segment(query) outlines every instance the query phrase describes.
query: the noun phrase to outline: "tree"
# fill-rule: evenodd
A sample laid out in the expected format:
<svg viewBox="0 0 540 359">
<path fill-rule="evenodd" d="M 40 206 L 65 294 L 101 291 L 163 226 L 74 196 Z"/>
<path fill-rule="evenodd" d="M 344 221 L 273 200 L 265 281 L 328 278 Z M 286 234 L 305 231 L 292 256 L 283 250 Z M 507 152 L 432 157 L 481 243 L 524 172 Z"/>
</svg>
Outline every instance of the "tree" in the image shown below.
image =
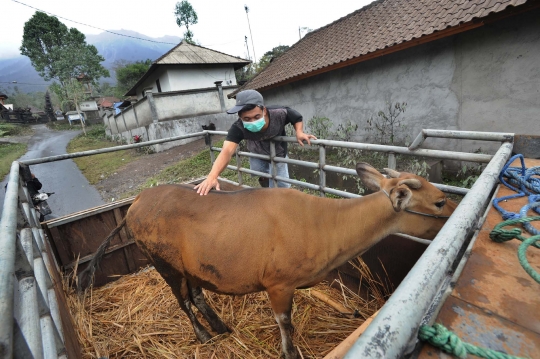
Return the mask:
<svg viewBox="0 0 540 359">
<path fill-rule="evenodd" d="M 176 18 L 176 22 L 179 27 L 186 26 L 186 31 L 184 34 L 184 40 L 192 45 L 194 43 L 193 38 L 193 32 L 189 29 L 189 25 L 193 25 L 197 24 L 198 20 L 197 14 L 188 0 L 184 0 L 176 3 L 175 14 Z"/>
<path fill-rule="evenodd" d="M 260 58 L 255 70 L 257 74 L 258 73 L 260 72 L 265 68 L 266 68 L 273 59 L 278 57 L 288 50 L 291 46 L 283 45 L 279 45 L 281 46 L 274 47 L 272 50 L 268 51 Z"/>
<path fill-rule="evenodd" d="M 63 91 L 60 92 L 62 94 L 59 98 L 61 105 L 63 112 L 71 111 L 74 107 L 80 117 L 81 115 L 80 108 L 79 106 L 80 102 L 87 100 L 89 97 L 87 90 L 82 82 L 78 81 L 76 78 L 72 78 L 64 83 Z M 58 93 L 58 91 L 54 89 L 54 87 L 59 87 L 59 85 L 55 83 L 49 87 L 56 93 Z M 81 124 L 84 134 L 86 135 L 85 125 L 84 121 L 80 120 Z"/>
<path fill-rule="evenodd" d="M 283 45 L 275 47 L 271 50 L 266 52 L 259 60 L 259 62 L 253 65 L 246 66 L 235 71 L 237 82 L 244 82 L 249 80 L 266 68 L 270 63 L 273 59 L 278 57 L 288 50 L 291 46 Z"/>
<path fill-rule="evenodd" d="M 97 88 L 97 92 L 99 96 L 107 97 L 112 96 L 110 97 L 115 97 L 117 92 L 117 88 L 115 86 L 111 86 L 109 82 L 103 82 L 105 83 L 100 83 L 99 87 Z"/>
<path fill-rule="evenodd" d="M 149 68 L 152 63 L 152 60 L 148 59 L 144 61 L 137 61 L 133 63 L 129 63 L 125 64 L 121 63 L 115 68 L 117 81 L 116 91 L 117 97 L 123 97 L 125 93 L 131 89 L 143 75 L 147 72 Z"/>
<path fill-rule="evenodd" d="M 20 48 L 21 54 L 29 57 L 33 66 L 46 81 L 56 78 L 59 82 L 62 89 L 69 80 L 83 74 L 91 80 L 94 85 L 100 77 L 107 77 L 111 75 L 100 63 L 105 60 L 98 52 L 95 46 L 86 44 L 85 36 L 75 28 L 69 29 L 54 16 L 49 16 L 42 12 L 37 11 L 25 24 L 22 44 Z"/>
</svg>

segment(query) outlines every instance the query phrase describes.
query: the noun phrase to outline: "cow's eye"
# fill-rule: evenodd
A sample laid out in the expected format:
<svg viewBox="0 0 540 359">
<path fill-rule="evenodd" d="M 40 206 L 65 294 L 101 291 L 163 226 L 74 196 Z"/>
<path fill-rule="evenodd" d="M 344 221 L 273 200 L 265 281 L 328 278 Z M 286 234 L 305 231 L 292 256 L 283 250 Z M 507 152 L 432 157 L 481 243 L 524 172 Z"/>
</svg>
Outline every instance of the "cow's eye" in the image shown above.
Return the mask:
<svg viewBox="0 0 540 359">
<path fill-rule="evenodd" d="M 446 204 L 446 200 L 444 200 L 446 199 L 442 200 L 434 204 L 439 208 L 441 208 Z"/>
</svg>

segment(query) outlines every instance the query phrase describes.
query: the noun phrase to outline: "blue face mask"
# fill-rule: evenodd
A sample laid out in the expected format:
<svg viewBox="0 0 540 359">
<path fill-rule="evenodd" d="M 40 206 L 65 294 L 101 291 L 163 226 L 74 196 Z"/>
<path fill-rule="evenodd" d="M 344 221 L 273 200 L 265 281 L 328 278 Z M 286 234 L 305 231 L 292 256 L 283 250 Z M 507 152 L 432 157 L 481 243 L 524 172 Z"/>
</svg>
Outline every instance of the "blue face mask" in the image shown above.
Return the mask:
<svg viewBox="0 0 540 359">
<path fill-rule="evenodd" d="M 258 132 L 263 128 L 265 124 L 265 120 L 264 116 L 259 119 L 255 121 L 249 122 L 242 121 L 244 128 L 251 132 Z"/>
</svg>

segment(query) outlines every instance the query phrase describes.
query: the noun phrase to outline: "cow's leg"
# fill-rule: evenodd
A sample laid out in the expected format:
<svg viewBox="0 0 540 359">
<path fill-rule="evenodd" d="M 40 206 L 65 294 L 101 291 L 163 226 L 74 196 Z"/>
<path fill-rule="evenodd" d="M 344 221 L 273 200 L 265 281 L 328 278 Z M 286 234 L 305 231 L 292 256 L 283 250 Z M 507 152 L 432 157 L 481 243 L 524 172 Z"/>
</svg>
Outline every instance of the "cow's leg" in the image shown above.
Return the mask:
<svg viewBox="0 0 540 359">
<path fill-rule="evenodd" d="M 198 309 L 211 326 L 217 333 L 222 334 L 230 331 L 221 319 L 215 312 L 206 302 L 201 287 L 192 287 L 188 281 L 188 285 L 190 292 L 191 298 L 193 303 Z"/>
<path fill-rule="evenodd" d="M 291 322 L 291 311 L 294 292 L 294 288 L 286 288 L 281 287 L 277 288 L 266 289 L 270 298 L 271 304 L 275 317 L 280 329 L 282 341 L 282 355 L 286 359 L 298 359 L 298 353 L 293 344 L 292 337 L 294 332 L 294 328 Z"/>
<path fill-rule="evenodd" d="M 189 319 L 193 327 L 196 336 L 201 343 L 204 343 L 211 339 L 212 337 L 204 327 L 200 323 L 191 309 L 191 304 L 187 282 L 187 281 L 184 277 L 176 276 L 174 278 L 161 274 L 167 283 L 171 288 L 173 293 L 176 297 L 178 301 L 180 308 L 185 312 Z"/>
</svg>

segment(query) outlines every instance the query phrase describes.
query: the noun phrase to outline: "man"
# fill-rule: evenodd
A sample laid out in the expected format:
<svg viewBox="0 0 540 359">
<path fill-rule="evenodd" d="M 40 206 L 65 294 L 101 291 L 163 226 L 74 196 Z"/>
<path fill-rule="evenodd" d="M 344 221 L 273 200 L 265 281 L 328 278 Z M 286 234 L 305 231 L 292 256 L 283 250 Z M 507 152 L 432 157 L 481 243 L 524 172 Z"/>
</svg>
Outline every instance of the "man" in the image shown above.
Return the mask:
<svg viewBox="0 0 540 359">
<path fill-rule="evenodd" d="M 215 161 L 210 173 L 205 180 L 195 187 L 199 195 L 206 195 L 213 188 L 220 190 L 217 178 L 229 163 L 241 140 L 246 139 L 249 151 L 257 154 L 270 155 L 270 139 L 276 136 L 285 136 L 285 125 L 291 123 L 295 129 L 298 143 L 303 146 L 304 139 L 309 145 L 311 140 L 317 137 L 303 132 L 302 116 L 296 111 L 287 107 L 281 107 L 275 106 L 265 107 L 262 95 L 254 90 L 246 90 L 237 94 L 235 106 L 226 112 L 230 114 L 238 113 L 239 119 L 233 124 L 229 130 L 221 152 Z M 250 157 L 250 168 L 256 171 L 270 173 L 270 161 L 263 160 Z M 287 157 L 287 142 L 276 142 L 276 156 L 281 157 Z M 288 178 L 288 167 L 286 163 L 277 163 L 277 176 Z M 290 188 L 290 185 L 278 180 L 278 187 Z M 270 187 L 273 187 L 273 181 L 270 181 Z"/>
</svg>

